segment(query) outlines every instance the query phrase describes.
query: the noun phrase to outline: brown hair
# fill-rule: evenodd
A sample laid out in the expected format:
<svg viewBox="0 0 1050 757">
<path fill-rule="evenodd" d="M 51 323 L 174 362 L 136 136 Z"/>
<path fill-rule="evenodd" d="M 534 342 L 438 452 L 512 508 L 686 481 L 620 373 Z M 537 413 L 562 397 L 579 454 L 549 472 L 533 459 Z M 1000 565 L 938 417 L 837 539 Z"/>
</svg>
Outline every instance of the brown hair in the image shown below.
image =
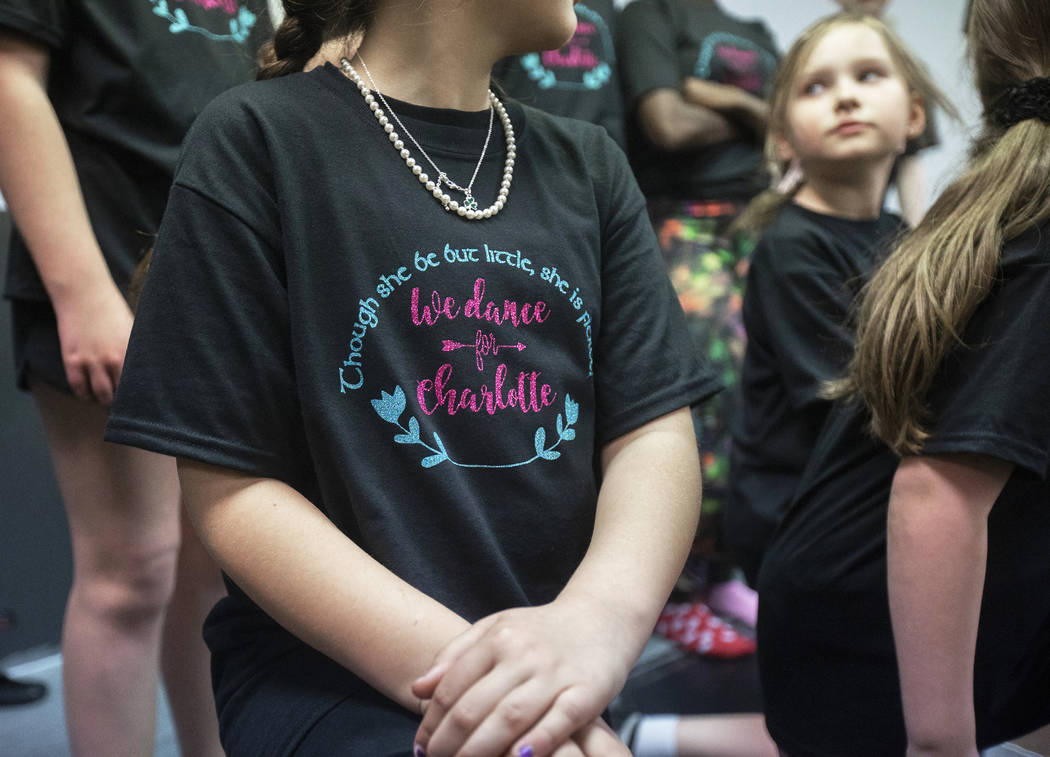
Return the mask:
<svg viewBox="0 0 1050 757">
<path fill-rule="evenodd" d="M 829 386 L 829 396 L 859 396 L 871 412 L 871 430 L 900 455 L 919 452 L 928 434 L 923 426 L 929 419 L 927 395 L 939 367 L 950 350 L 961 344 L 961 333 L 995 281 L 1002 244 L 1050 215 L 1050 125 L 1038 119 L 1027 119 L 1004 129 L 995 125 L 989 115 L 1008 89 L 1028 79 L 1050 75 L 1050 4 L 1044 0 L 974 0 L 967 31 L 979 94 L 985 110 L 983 131 L 977 139 L 967 168 L 939 197 L 917 228 L 900 243 L 863 291 L 858 312 L 857 344 L 845 378 Z"/>
<path fill-rule="evenodd" d="M 283 0 L 285 17 L 275 32 L 273 40 L 260 49 L 257 79 L 269 79 L 301 71 L 326 42 L 365 31 L 378 5 L 378 0 Z"/>
<path fill-rule="evenodd" d="M 832 29 L 848 24 L 864 25 L 876 31 L 883 40 L 894 63 L 910 91 L 925 104 L 935 103 L 954 117 L 955 109 L 933 82 L 923 66 L 894 32 L 884 22 L 873 16 L 849 12 L 844 12 L 822 18 L 803 31 L 783 58 L 776 76 L 771 99 L 769 121 L 765 143 L 765 154 L 767 165 L 773 180 L 771 188 L 755 197 L 734 224 L 733 228 L 759 232 L 768 226 L 801 185 L 782 190 L 779 186 L 788 166 L 777 154 L 777 142 L 789 134 L 788 109 L 800 75 L 815 46 Z"/>
</svg>

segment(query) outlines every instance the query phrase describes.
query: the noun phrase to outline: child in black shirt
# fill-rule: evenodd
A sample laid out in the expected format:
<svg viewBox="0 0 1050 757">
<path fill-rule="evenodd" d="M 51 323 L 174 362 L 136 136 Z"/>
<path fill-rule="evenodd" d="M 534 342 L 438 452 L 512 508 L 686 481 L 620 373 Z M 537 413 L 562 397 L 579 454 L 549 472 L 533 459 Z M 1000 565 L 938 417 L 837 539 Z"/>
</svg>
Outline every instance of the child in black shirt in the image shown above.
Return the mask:
<svg viewBox="0 0 1050 757">
<path fill-rule="evenodd" d="M 524 103 L 554 114 L 572 117 L 603 126 L 617 143 L 625 148 L 624 109 L 614 39 L 616 13 L 612 0 L 587 0 L 573 5 L 578 21 L 573 38 L 559 49 L 525 54 L 506 58 L 496 64 L 493 74 L 508 95 Z"/>
<path fill-rule="evenodd" d="M 1050 154 L 1049 5 L 1018 0 L 974 0 L 967 30 L 986 121 L 969 165 L 875 273 L 860 301 L 856 349 L 845 379 L 833 387 L 840 396 L 824 425 L 793 504 L 770 545 L 760 575 L 759 651 L 769 730 L 782 750 L 792 755 L 978 754 L 978 750 L 1050 724 L 1050 563 L 1045 559 L 1050 545 L 1050 386 L 1046 367 L 1050 314 L 1050 172 L 1044 156 Z"/>
<path fill-rule="evenodd" d="M 804 32 L 785 60 L 774 93 L 767 151 L 776 169 L 790 163 L 801 169 L 801 183 L 782 192 L 774 189 L 758 198 L 748 214 L 756 226 L 768 221 L 757 215 L 775 213 L 753 255 L 742 309 L 748 338 L 735 417 L 730 470 L 730 494 L 725 523 L 727 540 L 753 586 L 765 546 L 777 523 L 786 511 L 831 403 L 820 395 L 821 384 L 841 374 L 853 346 L 846 319 L 852 302 L 875 263 L 901 229 L 900 219 L 882 211 L 882 201 L 893 164 L 908 139 L 923 131 L 925 102 L 936 89 L 912 55 L 890 36 L 880 21 L 844 15 L 835 21 L 823 22 Z M 867 44 L 851 50 L 839 40 L 855 33 Z"/>
<path fill-rule="evenodd" d="M 501 100 L 488 91 L 490 66 L 501 57 L 562 45 L 577 23 L 570 3 L 529 0 L 483 4 L 433 0 L 406 14 L 395 0 L 289 0 L 263 80 L 237 89 L 208 107 L 191 131 L 160 232 L 107 438 L 176 455 L 189 512 L 228 577 L 230 590 L 206 623 L 223 744 L 229 754 L 501 754 L 618 755 L 625 749 L 598 719 L 640 652 L 685 557 L 697 516 L 698 463 L 687 406 L 716 392 L 718 381 L 685 347 L 685 321 L 664 274 L 643 201 L 622 152 L 602 128 Z M 323 63 L 302 73 L 320 49 Z"/>
<path fill-rule="evenodd" d="M 206 103 L 218 93 L 253 77 L 256 50 L 270 33 L 265 0 L 167 1 L 0 0 L 0 184 L 15 221 L 3 293 L 11 301 L 18 386 L 31 392 L 40 414 L 70 526 L 74 575 L 63 626 L 63 692 L 68 735 L 75 754 L 148 754 L 154 742 L 158 674 L 162 666 L 177 735 L 183 752 L 204 757 L 221 754 L 209 686 L 208 655 L 199 634 L 205 611 L 224 593 L 219 572 L 189 528 L 182 529 L 177 476 L 173 459 L 103 443 L 103 432 L 133 321 L 125 296 L 131 275 L 159 226 L 183 136 Z"/>
</svg>

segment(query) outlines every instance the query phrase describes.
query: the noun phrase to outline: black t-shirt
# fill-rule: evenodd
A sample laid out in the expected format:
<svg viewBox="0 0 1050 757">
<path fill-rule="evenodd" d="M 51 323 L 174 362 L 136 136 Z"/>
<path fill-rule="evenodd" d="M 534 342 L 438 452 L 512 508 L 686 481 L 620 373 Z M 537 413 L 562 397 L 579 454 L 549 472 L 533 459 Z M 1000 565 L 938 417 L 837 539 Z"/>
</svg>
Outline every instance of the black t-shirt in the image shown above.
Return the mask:
<svg viewBox="0 0 1050 757">
<path fill-rule="evenodd" d="M 873 220 L 852 220 L 821 214 L 792 203 L 785 206 L 760 239 L 751 260 L 742 314 L 748 338 L 735 409 L 726 525 L 729 542 L 751 553 L 760 554 L 777 523 L 786 511 L 831 404 L 818 396 L 823 382 L 840 376 L 851 354 L 853 341 L 847 322 L 851 304 L 878 258 L 902 229 L 900 218 L 887 212 Z"/>
<path fill-rule="evenodd" d="M 205 104 L 223 90 L 253 78 L 256 50 L 271 32 L 264 0 L 135 0 L 131 2 L 86 2 L 82 0 L 0 0 L 0 27 L 19 33 L 49 48 L 51 57 L 48 93 L 69 145 L 91 223 L 116 283 L 124 291 L 132 270 L 151 243 L 161 217 L 183 136 Z M 47 297 L 22 238 L 13 234 L 5 291 L 8 296 L 39 300 Z"/>
<path fill-rule="evenodd" d="M 667 152 L 651 144 L 638 123 L 638 100 L 644 95 L 661 87 L 679 90 L 683 79 L 688 76 L 739 87 L 761 99 L 769 95 L 777 64 L 776 49 L 770 32 L 760 21 L 742 22 L 724 13 L 715 3 L 696 0 L 635 0 L 622 11 L 618 24 L 618 53 L 625 94 L 629 151 L 633 168 L 645 195 L 651 199 L 706 199 L 749 198 L 766 187 L 768 179 L 763 167 L 763 146 L 754 139 L 731 140 L 700 149 L 681 152 Z"/>
<path fill-rule="evenodd" d="M 602 445 L 661 415 L 716 392 L 717 380 L 688 349 L 684 319 L 662 266 L 644 203 L 623 153 L 601 128 L 510 103 L 518 151 L 509 203 L 492 219 L 474 223 L 444 210 L 407 169 L 351 82 L 330 64 L 317 70 L 237 88 L 215 100 L 191 130 L 166 211 L 108 427 L 107 439 L 285 481 L 315 503 L 344 533 L 396 574 L 471 621 L 505 607 L 547 602 L 561 589 L 589 544 L 598 487 L 597 456 Z M 488 113 L 435 110 L 390 100 L 396 114 L 442 169 L 462 185 L 473 169 L 489 124 Z M 208 621 L 216 657 L 232 652 L 264 616 L 235 589 Z M 504 141 L 497 130 L 473 190 L 482 206 L 494 200 L 502 177 Z"/>
<path fill-rule="evenodd" d="M 889 491 L 898 460 L 889 449 L 866 434 L 866 420 L 855 406 L 836 402 L 806 468 L 798 496 L 775 535 L 763 563 L 760 582 L 759 650 L 769 731 L 785 751 L 793 755 L 903 754 L 905 738 L 886 587 L 886 522 Z M 982 602 L 975 669 L 975 701 L 979 745 L 984 747 L 1015 737 L 1050 721 L 1050 533 L 1050 329 L 1050 223 L 1028 231 L 1005 247 L 999 279 L 964 331 L 965 345 L 951 354 L 935 380 L 930 398 L 934 421 L 924 454 L 979 452 L 1016 465 L 989 517 L 987 572 Z"/>
<path fill-rule="evenodd" d="M 524 103 L 558 115 L 567 116 L 602 125 L 621 146 L 625 146 L 623 103 L 613 37 L 615 14 L 612 0 L 587 0 L 574 6 L 578 22 L 573 38 L 561 49 L 506 58 L 497 63 L 493 73 L 509 95 Z"/>
</svg>

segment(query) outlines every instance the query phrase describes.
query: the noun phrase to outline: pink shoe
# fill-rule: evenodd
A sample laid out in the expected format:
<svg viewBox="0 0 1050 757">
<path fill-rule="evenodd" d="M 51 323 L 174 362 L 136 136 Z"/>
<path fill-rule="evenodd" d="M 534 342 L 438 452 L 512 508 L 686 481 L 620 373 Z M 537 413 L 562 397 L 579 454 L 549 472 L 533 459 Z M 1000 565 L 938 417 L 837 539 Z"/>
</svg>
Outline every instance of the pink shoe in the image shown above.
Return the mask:
<svg viewBox="0 0 1050 757">
<path fill-rule="evenodd" d="M 747 586 L 739 580 L 732 580 L 713 585 L 709 590 L 706 599 L 708 606 L 720 615 L 738 620 L 753 628 L 757 625 L 758 599 L 757 592 Z"/>
</svg>

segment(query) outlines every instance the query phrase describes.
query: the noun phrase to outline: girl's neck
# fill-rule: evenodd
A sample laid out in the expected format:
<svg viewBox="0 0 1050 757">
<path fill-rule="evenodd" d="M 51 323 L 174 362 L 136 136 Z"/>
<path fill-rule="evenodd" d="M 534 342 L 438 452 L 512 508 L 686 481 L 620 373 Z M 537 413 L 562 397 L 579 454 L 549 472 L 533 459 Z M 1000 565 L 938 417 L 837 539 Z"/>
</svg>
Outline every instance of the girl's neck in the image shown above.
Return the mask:
<svg viewBox="0 0 1050 757">
<path fill-rule="evenodd" d="M 824 172 L 807 170 L 805 182 L 794 197 L 794 202 L 807 209 L 820 213 L 853 220 L 870 220 L 878 217 L 881 213 L 886 189 L 893 162 L 892 158 L 875 164 L 867 163 L 856 163 L 853 171 L 839 172 Z"/>
<path fill-rule="evenodd" d="M 374 19 L 358 49 L 381 92 L 394 98 L 422 106 L 480 112 L 488 107 L 487 93 L 492 65 L 500 56 L 494 45 L 484 43 L 485 35 L 474 29 L 465 4 L 438 12 L 428 11 L 429 4 L 421 4 L 410 21 L 406 21 L 402 5 L 386 2 Z M 369 80 L 358 60 L 348 55 L 362 77 Z M 339 55 L 346 54 L 345 45 Z"/>
</svg>

